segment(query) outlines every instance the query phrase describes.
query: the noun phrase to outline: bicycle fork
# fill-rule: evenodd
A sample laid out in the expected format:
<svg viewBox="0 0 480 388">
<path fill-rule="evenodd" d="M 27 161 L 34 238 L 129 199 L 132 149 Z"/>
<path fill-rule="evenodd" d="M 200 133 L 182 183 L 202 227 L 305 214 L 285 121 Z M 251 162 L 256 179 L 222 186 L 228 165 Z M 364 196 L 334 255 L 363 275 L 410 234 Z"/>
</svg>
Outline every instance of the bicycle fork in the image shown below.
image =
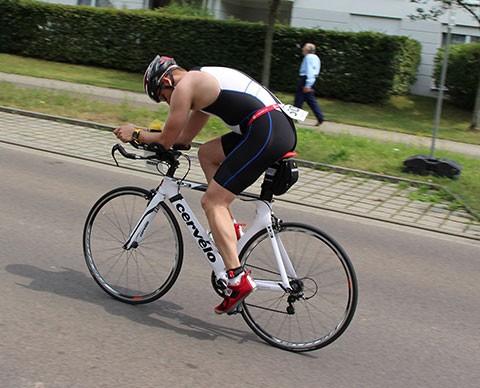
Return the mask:
<svg viewBox="0 0 480 388">
<path fill-rule="evenodd" d="M 156 214 L 157 213 L 159 204 L 164 200 L 165 196 L 164 194 L 157 191 L 148 204 L 146 209 L 143 213 L 141 218 L 137 223 L 130 235 L 122 247 L 126 250 L 138 247 L 139 244 L 143 239 L 148 226 Z"/>
</svg>

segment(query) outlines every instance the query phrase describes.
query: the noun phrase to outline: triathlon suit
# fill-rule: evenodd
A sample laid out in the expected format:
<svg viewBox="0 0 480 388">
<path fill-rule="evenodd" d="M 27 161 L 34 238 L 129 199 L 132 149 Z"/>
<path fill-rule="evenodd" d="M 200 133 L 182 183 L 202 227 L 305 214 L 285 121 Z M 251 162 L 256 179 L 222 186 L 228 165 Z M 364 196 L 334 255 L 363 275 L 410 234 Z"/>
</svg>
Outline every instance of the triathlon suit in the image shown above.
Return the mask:
<svg viewBox="0 0 480 388">
<path fill-rule="evenodd" d="M 205 113 L 219 117 L 229 126 L 232 132 L 222 136 L 221 141 L 224 153 L 226 157 L 215 174 L 214 180 L 232 193 L 237 195 L 251 185 L 275 162 L 288 152 L 293 151 L 296 145 L 296 133 L 293 121 L 277 106 L 280 102 L 270 91 L 245 74 L 237 70 L 221 67 L 201 67 L 193 70 L 209 73 L 217 80 L 220 86 L 220 93 L 217 99 L 210 105 L 201 110 Z"/>
</svg>

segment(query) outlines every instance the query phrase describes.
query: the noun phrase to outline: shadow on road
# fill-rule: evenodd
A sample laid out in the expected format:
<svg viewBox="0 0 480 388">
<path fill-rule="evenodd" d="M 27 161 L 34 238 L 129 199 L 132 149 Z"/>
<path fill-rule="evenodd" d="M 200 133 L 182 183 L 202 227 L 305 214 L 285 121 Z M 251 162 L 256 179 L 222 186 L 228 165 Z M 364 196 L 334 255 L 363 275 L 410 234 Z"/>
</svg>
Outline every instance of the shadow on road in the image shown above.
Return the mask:
<svg viewBox="0 0 480 388">
<path fill-rule="evenodd" d="M 47 292 L 66 297 L 100 305 L 110 314 L 125 317 L 136 323 L 171 331 L 200 340 L 214 340 L 219 336 L 228 338 L 237 343 L 251 341 L 260 342 L 254 334 L 232 328 L 209 323 L 195 317 L 185 314 L 182 307 L 169 301 L 161 300 L 151 304 L 133 305 L 122 303 L 109 297 L 94 284 L 93 280 L 81 272 L 67 268 L 62 268 L 62 271 L 54 270 L 50 271 L 26 264 L 9 264 L 5 268 L 9 273 L 31 279 L 29 284 L 16 283 L 20 286 L 33 291 Z M 236 324 L 232 319 L 232 325 Z M 171 320 L 172 324 L 166 321 Z"/>
</svg>

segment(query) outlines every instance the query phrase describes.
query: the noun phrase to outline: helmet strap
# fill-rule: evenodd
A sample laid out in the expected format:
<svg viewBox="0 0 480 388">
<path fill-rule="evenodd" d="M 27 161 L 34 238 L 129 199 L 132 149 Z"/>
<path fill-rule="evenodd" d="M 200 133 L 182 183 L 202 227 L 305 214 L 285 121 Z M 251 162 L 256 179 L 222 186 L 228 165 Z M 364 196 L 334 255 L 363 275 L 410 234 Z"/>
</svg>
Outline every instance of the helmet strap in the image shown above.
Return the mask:
<svg viewBox="0 0 480 388">
<path fill-rule="evenodd" d="M 174 85 L 174 81 L 172 73 L 172 71 L 178 68 L 180 68 L 180 66 L 176 65 L 172 65 L 165 71 L 159 79 L 160 83 L 166 76 L 170 76 L 169 77 L 172 83 L 172 85 Z"/>
<path fill-rule="evenodd" d="M 169 71 L 167 75 L 169 76 L 170 80 L 172 85 L 171 86 L 172 90 L 175 89 L 175 81 L 173 76 L 172 71 Z"/>
</svg>

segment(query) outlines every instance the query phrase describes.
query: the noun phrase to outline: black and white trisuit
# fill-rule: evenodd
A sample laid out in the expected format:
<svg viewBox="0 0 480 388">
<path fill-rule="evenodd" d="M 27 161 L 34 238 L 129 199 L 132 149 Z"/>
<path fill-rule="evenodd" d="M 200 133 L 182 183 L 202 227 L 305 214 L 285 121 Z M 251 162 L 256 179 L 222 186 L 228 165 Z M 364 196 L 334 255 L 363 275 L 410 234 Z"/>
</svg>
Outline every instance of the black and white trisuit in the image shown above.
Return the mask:
<svg viewBox="0 0 480 388">
<path fill-rule="evenodd" d="M 223 67 L 201 67 L 193 70 L 209 73 L 216 79 L 220 86 L 220 93 L 215 102 L 203 109 L 205 113 L 217 116 L 227 124 L 232 131 L 221 138 L 223 149 L 226 157 L 214 176 L 214 180 L 234 194 L 238 194 L 254 183 L 272 164 L 296 146 L 296 133 L 293 121 L 277 106 L 280 102 L 269 90 L 245 74 L 237 70 Z"/>
</svg>

